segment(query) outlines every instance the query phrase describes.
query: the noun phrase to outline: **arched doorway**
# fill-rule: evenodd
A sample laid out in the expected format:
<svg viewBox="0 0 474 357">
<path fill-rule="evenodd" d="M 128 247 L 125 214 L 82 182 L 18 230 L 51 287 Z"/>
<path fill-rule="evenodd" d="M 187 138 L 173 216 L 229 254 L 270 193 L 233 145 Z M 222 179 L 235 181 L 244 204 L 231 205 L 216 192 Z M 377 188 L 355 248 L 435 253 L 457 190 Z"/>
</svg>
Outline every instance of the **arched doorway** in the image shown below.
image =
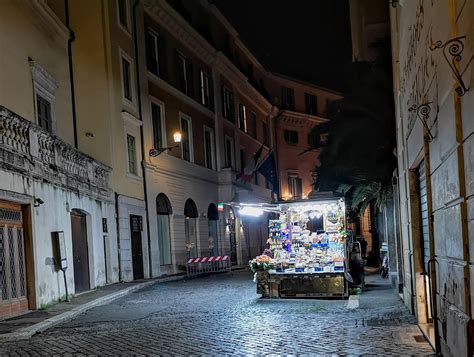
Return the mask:
<svg viewBox="0 0 474 357">
<path fill-rule="evenodd" d="M 89 258 L 88 250 L 87 231 L 87 219 L 86 214 L 79 210 L 71 210 L 71 227 L 72 237 L 73 259 L 75 294 L 85 291 L 90 290 Z"/>
<path fill-rule="evenodd" d="M 171 241 L 170 226 L 170 217 L 169 217 L 172 213 L 172 209 L 171 204 L 168 198 L 165 194 L 161 193 L 157 196 L 156 201 L 157 225 L 158 242 L 160 254 L 160 265 L 171 265 L 172 263 Z"/>
<path fill-rule="evenodd" d="M 188 199 L 185 203 L 184 211 L 185 221 L 185 239 L 186 249 L 188 257 L 197 257 L 198 253 L 197 240 L 197 225 L 198 211 L 196 205 L 192 199 Z"/>
<path fill-rule="evenodd" d="M 238 262 L 237 247 L 236 224 L 236 219 L 234 211 L 231 207 L 228 207 L 226 217 L 226 231 L 227 231 L 229 235 L 229 239 L 231 256 L 231 260 L 232 264 L 237 264 Z"/>
<path fill-rule="evenodd" d="M 208 218 L 208 230 L 210 255 L 213 256 L 219 255 L 220 249 L 219 239 L 218 232 L 218 222 L 219 218 L 217 206 L 212 203 L 208 205 L 208 210 L 207 214 Z"/>
</svg>

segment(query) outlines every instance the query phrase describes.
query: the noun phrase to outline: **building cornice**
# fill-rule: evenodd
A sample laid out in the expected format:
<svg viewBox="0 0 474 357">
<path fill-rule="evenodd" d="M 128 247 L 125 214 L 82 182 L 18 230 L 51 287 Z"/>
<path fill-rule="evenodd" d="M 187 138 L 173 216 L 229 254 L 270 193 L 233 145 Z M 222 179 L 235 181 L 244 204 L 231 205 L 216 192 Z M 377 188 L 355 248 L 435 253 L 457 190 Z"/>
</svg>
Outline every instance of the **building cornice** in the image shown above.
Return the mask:
<svg viewBox="0 0 474 357">
<path fill-rule="evenodd" d="M 304 113 L 294 112 L 295 111 L 284 110 L 279 117 L 279 122 L 295 127 L 310 129 L 316 126 L 325 122 L 329 121 L 329 119 L 324 118 Z"/>
<path fill-rule="evenodd" d="M 153 18 L 156 22 L 162 26 L 177 39 L 204 62 L 210 64 L 214 62 L 216 55 L 216 50 L 175 10 L 164 0 L 143 0 L 144 11 Z"/>
<path fill-rule="evenodd" d="M 62 44 L 66 45 L 69 37 L 69 30 L 60 20 L 49 6 L 45 0 L 19 0 L 23 7 L 29 11 L 31 15 L 50 36 L 55 39 Z"/>
<path fill-rule="evenodd" d="M 202 105 L 179 90 L 164 80 L 148 71 L 148 80 L 155 85 L 161 89 L 167 92 L 191 107 L 196 110 L 208 117 L 213 119 L 215 114 L 210 110 Z"/>
</svg>

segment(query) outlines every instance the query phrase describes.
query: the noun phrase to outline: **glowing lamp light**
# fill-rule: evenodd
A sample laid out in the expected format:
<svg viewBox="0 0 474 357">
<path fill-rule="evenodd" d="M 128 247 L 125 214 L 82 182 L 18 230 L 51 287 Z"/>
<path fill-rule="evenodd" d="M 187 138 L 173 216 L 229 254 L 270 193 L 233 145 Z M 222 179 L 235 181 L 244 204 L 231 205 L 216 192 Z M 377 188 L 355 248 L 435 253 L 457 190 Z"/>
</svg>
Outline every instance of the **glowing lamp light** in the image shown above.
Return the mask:
<svg viewBox="0 0 474 357">
<path fill-rule="evenodd" d="M 179 132 L 175 132 L 173 135 L 174 142 L 176 143 L 180 143 L 182 139 L 182 134 Z"/>
<path fill-rule="evenodd" d="M 242 207 L 239 211 L 240 215 L 246 216 L 257 217 L 261 216 L 262 215 L 264 211 L 261 209 L 256 207 L 252 207 L 248 206 L 249 207 Z"/>
</svg>

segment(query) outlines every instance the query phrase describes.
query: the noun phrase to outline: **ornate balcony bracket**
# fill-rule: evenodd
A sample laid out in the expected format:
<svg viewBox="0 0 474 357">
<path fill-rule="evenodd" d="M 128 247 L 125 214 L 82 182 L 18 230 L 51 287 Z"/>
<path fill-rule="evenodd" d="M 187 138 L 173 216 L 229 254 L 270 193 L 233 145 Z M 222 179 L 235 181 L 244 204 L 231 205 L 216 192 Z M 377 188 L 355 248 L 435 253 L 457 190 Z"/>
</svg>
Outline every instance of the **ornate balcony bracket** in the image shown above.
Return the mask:
<svg viewBox="0 0 474 357">
<path fill-rule="evenodd" d="M 417 116 L 420 120 L 425 128 L 427 132 L 427 137 L 425 137 L 426 142 L 430 142 L 435 138 L 432 134 L 428 125 L 428 120 L 430 117 L 431 107 L 430 105 L 434 102 L 429 102 L 420 105 L 414 104 L 410 107 L 408 109 L 409 112 L 415 112 Z"/>
<path fill-rule="evenodd" d="M 460 36 L 452 39 L 444 43 L 441 41 L 434 42 L 430 47 L 430 50 L 433 51 L 437 49 L 443 49 L 443 55 L 449 66 L 458 83 L 458 86 L 455 90 L 458 95 L 462 96 L 469 90 L 466 86 L 462 78 L 462 74 L 458 67 L 458 63 L 460 63 L 462 59 L 462 54 L 465 46 L 463 41 L 465 40 L 466 36 Z"/>
</svg>

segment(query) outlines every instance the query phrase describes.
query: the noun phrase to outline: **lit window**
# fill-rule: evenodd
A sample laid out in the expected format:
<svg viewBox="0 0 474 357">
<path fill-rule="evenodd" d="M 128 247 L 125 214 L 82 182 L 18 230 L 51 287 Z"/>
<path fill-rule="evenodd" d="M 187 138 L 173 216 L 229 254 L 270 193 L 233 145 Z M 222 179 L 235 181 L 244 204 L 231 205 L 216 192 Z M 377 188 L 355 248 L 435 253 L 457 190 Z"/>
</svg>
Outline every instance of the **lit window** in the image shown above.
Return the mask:
<svg viewBox="0 0 474 357">
<path fill-rule="evenodd" d="M 190 118 L 189 118 L 182 116 L 181 117 L 180 121 L 182 136 L 181 146 L 182 150 L 182 159 L 190 162 L 193 160 L 192 155 L 192 135 L 191 122 Z"/>
<path fill-rule="evenodd" d="M 290 196 L 294 199 L 301 199 L 302 197 L 302 179 L 299 177 L 293 176 L 289 176 L 288 179 L 288 188 Z"/>
<path fill-rule="evenodd" d="M 239 127 L 242 131 L 247 132 L 247 119 L 246 106 L 243 104 L 239 104 Z"/>
</svg>

